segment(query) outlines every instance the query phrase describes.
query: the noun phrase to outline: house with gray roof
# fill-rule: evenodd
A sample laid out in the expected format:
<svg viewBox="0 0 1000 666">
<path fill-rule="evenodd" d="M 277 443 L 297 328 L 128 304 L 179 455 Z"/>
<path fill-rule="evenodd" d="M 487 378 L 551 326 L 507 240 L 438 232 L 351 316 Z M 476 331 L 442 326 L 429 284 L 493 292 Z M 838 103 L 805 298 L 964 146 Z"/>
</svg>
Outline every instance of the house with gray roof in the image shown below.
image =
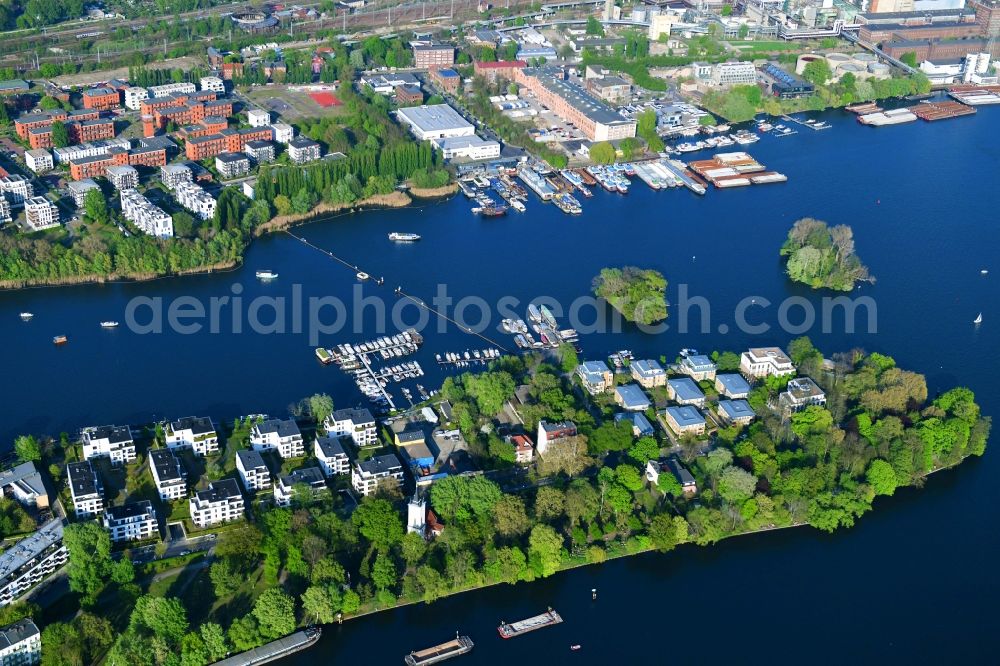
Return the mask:
<svg viewBox="0 0 1000 666">
<path fill-rule="evenodd" d="M 271 488 L 271 478 L 270 471 L 260 452 L 252 449 L 237 449 L 236 467 L 245 488 L 250 493 Z"/>
<path fill-rule="evenodd" d="M 649 359 L 631 361 L 630 368 L 631 375 L 642 387 L 647 389 L 665 385 L 666 381 L 666 373 L 660 363 L 655 360 Z"/>
<path fill-rule="evenodd" d="M 668 406 L 661 414 L 668 429 L 677 436 L 704 434 L 706 427 L 706 421 L 697 408 L 689 405 L 678 405 L 676 406 Z"/>
<path fill-rule="evenodd" d="M 623 422 L 627 422 L 632 425 L 633 435 L 636 437 L 644 437 L 654 435 L 655 429 L 646 416 L 641 412 L 621 412 L 614 415 L 614 419 L 616 423 Z"/>
<path fill-rule="evenodd" d="M 269 419 L 256 424 L 252 428 L 250 436 L 251 447 L 258 451 L 275 450 L 281 458 L 285 459 L 301 457 L 305 455 L 304 441 L 300 430 L 294 419 Z"/>
<path fill-rule="evenodd" d="M 327 436 L 319 436 L 314 443 L 314 454 L 317 459 L 324 474 L 328 477 L 339 475 L 347 475 L 350 471 L 350 460 L 339 437 Z"/>
<path fill-rule="evenodd" d="M 708 356 L 699 354 L 700 355 L 688 355 L 682 358 L 679 368 L 682 373 L 686 374 L 696 381 L 713 380 L 716 375 L 716 365 Z"/>
<path fill-rule="evenodd" d="M 35 506 L 41 509 L 49 508 L 49 498 L 42 478 L 33 461 L 28 461 L 0 473 L 0 494 L 6 497 L 12 497 L 24 506 Z"/>
<path fill-rule="evenodd" d="M 651 401 L 637 384 L 626 384 L 615 388 L 615 402 L 627 411 L 642 412 L 652 406 Z"/>
<path fill-rule="evenodd" d="M 705 395 L 691 378 L 687 377 L 673 378 L 668 380 L 667 385 L 668 397 L 679 404 L 684 405 L 692 405 L 700 408 L 705 406 Z"/>
<path fill-rule="evenodd" d="M 742 399 L 735 400 L 720 400 L 718 403 L 718 413 L 722 421 L 726 423 L 740 425 L 747 425 L 752 422 L 756 415 L 754 411 L 746 400 Z"/>
<path fill-rule="evenodd" d="M 614 375 L 605 362 L 599 361 L 585 361 L 577 367 L 576 372 L 586 390 L 593 395 L 606 392 L 614 385 Z"/>
<path fill-rule="evenodd" d="M 751 390 L 751 386 L 741 375 L 734 373 L 716 374 L 714 385 L 719 394 L 732 399 L 744 399 L 748 397 Z"/>
</svg>

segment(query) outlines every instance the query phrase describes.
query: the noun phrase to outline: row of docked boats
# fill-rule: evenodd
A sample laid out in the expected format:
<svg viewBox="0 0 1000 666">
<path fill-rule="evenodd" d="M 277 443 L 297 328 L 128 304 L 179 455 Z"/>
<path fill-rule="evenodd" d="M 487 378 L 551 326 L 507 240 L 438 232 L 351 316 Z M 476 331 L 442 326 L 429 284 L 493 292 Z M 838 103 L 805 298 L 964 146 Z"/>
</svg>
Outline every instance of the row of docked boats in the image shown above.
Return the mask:
<svg viewBox="0 0 1000 666">
<path fill-rule="evenodd" d="M 601 187 L 610 192 L 617 192 L 621 194 L 628 194 L 630 183 L 627 177 L 629 168 L 634 172 L 634 168 L 629 165 L 618 164 L 614 165 L 602 166 L 595 165 L 584 168 L 596 181 Z"/>
<path fill-rule="evenodd" d="M 436 354 L 436 360 L 440 365 L 452 364 L 458 367 L 466 367 L 478 364 L 483 364 L 501 357 L 500 351 L 494 348 L 488 348 L 481 350 L 475 349 L 471 351 L 467 350 L 461 353 L 453 352 L 446 352 L 443 354 Z"/>
<path fill-rule="evenodd" d="M 760 140 L 759 136 L 747 130 L 740 130 L 735 133 L 708 137 L 702 140 L 691 142 L 683 142 L 676 145 L 675 149 L 682 153 L 695 152 L 701 150 L 713 148 L 727 147 L 735 145 L 749 145 Z"/>
<path fill-rule="evenodd" d="M 399 382 L 405 379 L 415 379 L 424 376 L 424 372 L 418 361 L 411 361 L 386 367 L 369 373 L 384 386 L 389 379 L 395 382 Z M 365 373 L 365 370 L 359 370 L 355 372 Z"/>
</svg>

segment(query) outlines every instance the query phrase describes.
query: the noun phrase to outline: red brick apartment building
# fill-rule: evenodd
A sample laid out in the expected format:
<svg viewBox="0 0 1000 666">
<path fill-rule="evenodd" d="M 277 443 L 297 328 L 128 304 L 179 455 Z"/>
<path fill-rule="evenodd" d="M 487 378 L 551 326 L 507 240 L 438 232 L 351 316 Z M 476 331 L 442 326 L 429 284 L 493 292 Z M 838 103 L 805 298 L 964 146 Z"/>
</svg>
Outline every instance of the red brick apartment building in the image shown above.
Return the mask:
<svg viewBox="0 0 1000 666">
<path fill-rule="evenodd" d="M 121 102 L 121 96 L 118 90 L 106 87 L 85 90 L 82 94 L 83 105 L 85 109 L 106 110 L 110 110 L 119 107 Z"/>
</svg>

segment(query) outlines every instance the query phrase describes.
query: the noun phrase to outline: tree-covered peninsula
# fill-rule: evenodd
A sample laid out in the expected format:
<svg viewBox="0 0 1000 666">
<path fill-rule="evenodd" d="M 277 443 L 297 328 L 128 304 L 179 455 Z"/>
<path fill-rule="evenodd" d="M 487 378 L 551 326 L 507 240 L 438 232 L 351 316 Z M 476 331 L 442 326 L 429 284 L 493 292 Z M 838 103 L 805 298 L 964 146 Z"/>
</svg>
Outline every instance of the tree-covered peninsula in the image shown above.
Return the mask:
<svg viewBox="0 0 1000 666">
<path fill-rule="evenodd" d="M 857 282 L 870 282 L 874 283 L 875 279 L 856 255 L 852 229 L 846 225 L 829 226 L 824 222 L 810 218 L 804 218 L 795 222 L 779 253 L 786 258 L 786 270 L 789 277 L 794 281 L 808 285 L 815 289 L 831 289 L 841 291 L 851 291 Z"/>
<path fill-rule="evenodd" d="M 655 270 L 627 266 L 622 268 L 604 268 L 593 282 L 593 290 L 595 295 L 605 300 L 630 322 L 647 325 L 666 319 L 668 314 L 665 294 L 667 282 L 663 275 Z"/>
<path fill-rule="evenodd" d="M 891 357 L 854 350 L 825 359 L 806 337 L 791 342 L 787 352 L 799 375 L 813 378 L 826 400 L 791 412 L 780 409 L 790 378 L 771 376 L 751 389 L 748 401 L 756 415 L 750 424 L 718 426 L 687 435 L 635 434 L 631 423 L 614 420 L 618 409 L 610 393 L 592 395 L 576 386 L 580 379 L 537 354 L 499 359 L 485 372 L 447 378 L 433 403 L 446 399 L 452 408 L 447 426 L 460 430 L 473 464 L 484 474 L 447 476 L 431 485 L 429 503 L 440 522 L 432 537 L 406 530 L 408 492 L 391 478 L 357 505 L 338 492 L 296 493 L 289 508 L 255 500 L 252 519 L 220 527 L 215 551 L 132 565 L 129 555 L 115 560 L 106 531 L 93 520 L 74 519 L 66 529 L 70 594 L 46 611 L 21 604 L 6 609 L 7 614 L 29 613 L 42 622 L 46 664 L 171 665 L 198 666 L 284 635 L 303 624 L 322 623 L 407 603 L 431 602 L 445 595 L 494 584 L 518 584 L 549 576 L 561 570 L 649 550 L 669 551 L 685 543 L 707 545 L 732 536 L 806 524 L 825 531 L 852 526 L 877 500 L 904 486 L 921 486 L 930 473 L 984 453 L 991 425 L 967 388 L 952 388 L 930 400 L 924 376 L 898 368 Z M 510 406 L 514 404 L 528 438 L 541 422 L 572 421 L 577 429 L 527 464 L 525 477 L 508 473 L 518 463 L 508 430 Z M 133 498 L 148 498 L 177 520 L 185 520 L 187 501 L 161 501 L 148 477 L 146 444 L 140 446 L 139 459 L 124 470 Z M 237 419 L 205 466 L 208 479 L 235 477 L 235 451 L 247 446 L 249 421 Z M 80 458 L 80 447 L 65 441 L 40 440 L 41 468 L 54 476 L 52 487 L 63 487 L 64 463 Z M 315 396 L 296 412 L 301 423 L 319 424 L 333 407 L 328 396 Z M 739 365 L 738 353 L 712 354 L 719 372 L 733 372 Z M 707 412 L 719 412 L 722 404 L 710 381 L 703 381 Z M 366 457 L 395 450 L 387 436 L 376 450 L 351 451 Z M 316 465 L 311 457 L 284 461 L 288 469 Z M 664 387 L 650 389 L 651 397 L 666 401 Z M 649 410 L 649 421 L 662 423 L 662 410 Z"/>
</svg>

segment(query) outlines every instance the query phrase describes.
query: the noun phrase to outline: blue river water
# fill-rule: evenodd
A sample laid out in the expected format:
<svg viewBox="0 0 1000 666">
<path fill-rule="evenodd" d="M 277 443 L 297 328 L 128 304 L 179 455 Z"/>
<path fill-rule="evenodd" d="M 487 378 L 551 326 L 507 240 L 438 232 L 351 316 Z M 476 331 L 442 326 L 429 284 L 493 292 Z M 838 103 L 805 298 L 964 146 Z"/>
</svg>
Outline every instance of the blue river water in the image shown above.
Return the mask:
<svg viewBox="0 0 1000 666">
<path fill-rule="evenodd" d="M 231 272 L 139 283 L 47 288 L 0 293 L 0 339 L 4 339 L 5 400 L 0 401 L 0 440 L 5 448 L 20 433 L 55 434 L 101 423 L 135 423 L 194 414 L 224 419 L 255 411 L 283 416 L 292 402 L 317 391 L 328 391 L 340 407 L 364 402 L 346 374 L 316 362 L 309 332 L 309 298 L 335 297 L 347 304 L 347 330 L 317 336 L 323 345 L 370 340 L 377 325 L 376 305 L 355 317 L 351 298 L 379 296 L 391 311 L 395 286 L 429 301 L 443 287 L 452 298 L 517 299 L 521 312 L 531 300 L 549 296 L 564 307 L 589 293 L 592 278 L 605 266 L 633 265 L 658 269 L 669 279 L 670 328 L 656 335 L 636 330 L 586 334 L 579 341 L 588 359 L 627 347 L 640 356 L 673 357 L 681 347 L 740 350 L 750 344 L 784 344 L 798 333 L 779 328 L 779 304 L 796 296 L 789 319 L 801 322 L 804 302 L 820 314 L 824 295 L 794 286 L 784 276 L 777 252 L 793 220 L 807 216 L 853 226 L 858 254 L 878 279 L 852 295 L 871 298 L 878 313 L 874 331 L 846 332 L 840 314 L 805 331 L 826 354 L 857 347 L 893 355 L 900 365 L 926 374 L 932 394 L 960 383 L 972 388 L 988 414 L 998 402 L 1000 230 L 996 224 L 1000 147 L 994 133 L 1000 110 L 982 107 L 975 117 L 874 129 L 861 126 L 843 111 L 818 115 L 834 127 L 780 138 L 768 136 L 745 149 L 762 163 L 789 176 L 788 183 L 695 194 L 682 190 L 654 192 L 636 179 L 627 197 L 596 191 L 574 218 L 532 198 L 525 213 L 486 221 L 473 216 L 462 197 L 413 209 L 364 212 L 299 227 L 293 231 L 386 282 L 358 284 L 354 271 L 283 233 L 260 239 L 248 250 L 246 266 Z M 591 663 L 654 661 L 760 662 L 995 661 L 995 600 L 1000 583 L 991 555 L 1000 551 L 994 508 L 1000 501 L 997 455 L 993 453 L 930 479 L 924 487 L 881 500 L 856 528 L 829 536 L 807 529 L 741 538 L 709 548 L 684 547 L 668 555 L 649 554 L 570 572 L 528 585 L 493 588 L 328 627 L 320 645 L 287 663 L 396 663 L 409 651 L 448 639 L 457 629 L 472 636 L 478 647 L 462 663 L 540 663 L 562 658 Z M 239 295 L 244 332 L 234 332 L 231 305 L 220 306 L 222 322 L 191 333 L 100 329 L 99 320 L 127 321 L 130 302 L 140 323 L 181 297 L 203 303 Z M 489 346 L 455 327 L 432 322 L 416 358 L 429 373 L 420 383 L 433 389 L 444 376 L 433 355 Z M 551 604 L 566 618 L 560 626 L 507 642 L 496 637 L 496 623 L 538 613 Z M 248 303 L 259 297 L 285 298 L 284 333 L 249 333 Z M 693 315 L 687 333 L 678 330 L 684 296 L 705 298 L 712 310 L 707 331 Z M 742 299 L 753 299 L 747 319 L 771 326 L 759 335 L 738 331 L 735 314 Z M 420 243 L 395 245 L 385 238 L 390 230 L 420 233 Z M 511 349 L 512 337 L 494 329 L 485 335 Z M 278 281 L 256 281 L 255 269 L 278 271 Z M 297 331 L 292 302 L 299 298 L 305 310 Z M 408 325 L 420 314 L 411 304 L 401 311 Z M 270 305 L 261 305 L 260 320 L 271 322 Z M 16 316 L 27 309 L 37 316 L 27 324 Z M 56 334 L 68 335 L 68 345 L 52 346 Z M 324 305 L 320 318 L 330 323 L 334 309 Z"/>
</svg>

